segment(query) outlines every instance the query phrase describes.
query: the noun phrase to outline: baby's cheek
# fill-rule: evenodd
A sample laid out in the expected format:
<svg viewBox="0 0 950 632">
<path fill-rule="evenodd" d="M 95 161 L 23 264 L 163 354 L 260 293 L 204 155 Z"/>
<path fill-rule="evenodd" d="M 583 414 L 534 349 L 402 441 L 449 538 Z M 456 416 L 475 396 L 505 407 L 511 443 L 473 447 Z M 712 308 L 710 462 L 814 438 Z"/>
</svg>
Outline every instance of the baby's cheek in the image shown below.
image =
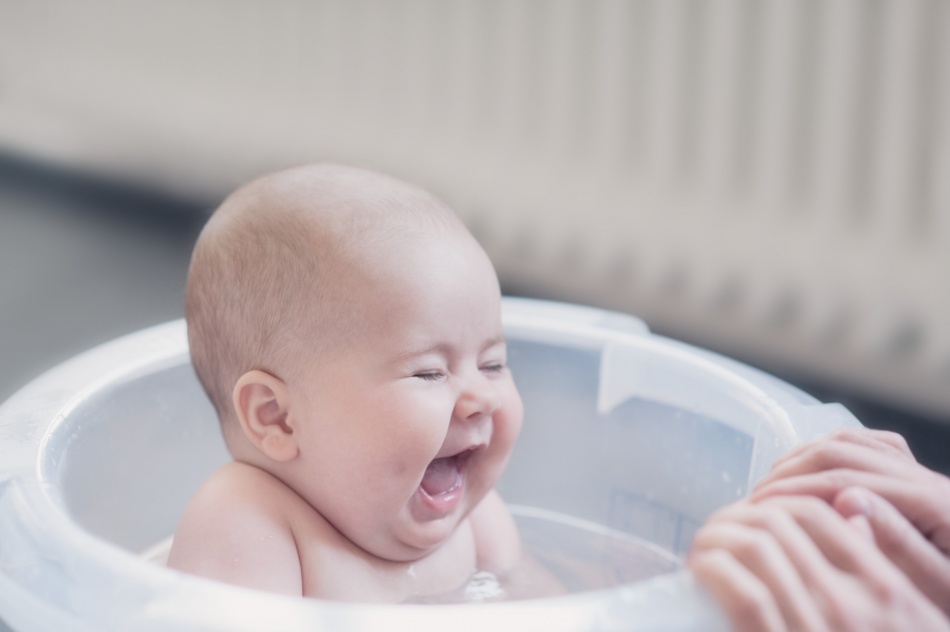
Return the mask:
<svg viewBox="0 0 950 632">
<path fill-rule="evenodd" d="M 384 452 L 392 459 L 393 467 L 401 474 L 411 474 L 420 477 L 428 465 L 441 449 L 445 440 L 451 418 L 451 409 L 431 404 L 421 404 L 408 409 L 405 414 L 399 415 L 382 442 Z"/>
<path fill-rule="evenodd" d="M 523 416 L 523 405 L 519 393 L 512 382 L 503 394 L 503 405 L 498 420 L 499 430 L 503 433 L 510 442 L 514 443 L 521 431 Z"/>
</svg>

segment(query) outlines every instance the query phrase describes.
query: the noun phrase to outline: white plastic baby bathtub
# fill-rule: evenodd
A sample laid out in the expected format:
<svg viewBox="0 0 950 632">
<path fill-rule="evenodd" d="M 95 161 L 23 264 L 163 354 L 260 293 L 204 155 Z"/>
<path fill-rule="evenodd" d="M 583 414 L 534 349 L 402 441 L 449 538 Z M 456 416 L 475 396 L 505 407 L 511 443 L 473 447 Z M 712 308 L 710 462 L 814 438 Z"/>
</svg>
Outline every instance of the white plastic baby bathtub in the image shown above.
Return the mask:
<svg viewBox="0 0 950 632">
<path fill-rule="evenodd" d="M 506 298 L 503 307 L 510 362 L 526 407 L 524 431 L 499 488 L 513 506 L 533 550 L 573 588 L 588 590 L 555 599 L 461 605 L 365 606 L 278 597 L 185 576 L 143 559 L 142 552 L 171 535 L 185 505 L 204 477 L 227 458 L 212 410 L 190 368 L 184 323 L 173 322 L 124 337 L 81 355 L 38 378 L 0 407 L 0 619 L 16 630 L 78 631 L 123 630 L 475 630 L 725 630 L 721 615 L 677 563 L 697 526 L 716 508 L 742 496 L 778 455 L 797 443 L 857 421 L 840 405 L 824 405 L 780 380 L 729 359 L 651 334 L 641 321 L 625 315 L 563 304 Z M 594 562 L 596 573 L 576 561 Z"/>
</svg>

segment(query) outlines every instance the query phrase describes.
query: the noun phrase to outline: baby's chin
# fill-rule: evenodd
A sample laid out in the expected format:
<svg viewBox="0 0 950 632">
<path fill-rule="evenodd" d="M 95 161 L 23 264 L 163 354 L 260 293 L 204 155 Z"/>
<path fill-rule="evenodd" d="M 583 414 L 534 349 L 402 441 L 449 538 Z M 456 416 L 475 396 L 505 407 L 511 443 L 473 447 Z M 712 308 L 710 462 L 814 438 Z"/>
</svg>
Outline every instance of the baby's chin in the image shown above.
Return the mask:
<svg viewBox="0 0 950 632">
<path fill-rule="evenodd" d="M 460 506 L 457 511 L 439 519 L 421 522 L 413 519 L 406 525 L 406 529 L 400 534 L 399 541 L 409 549 L 407 553 L 412 560 L 424 557 L 445 544 L 456 532 L 471 511 L 466 507 Z"/>
<path fill-rule="evenodd" d="M 453 519 L 450 525 L 448 519 L 439 530 L 434 529 L 432 525 L 427 525 L 425 530 L 402 528 L 390 535 L 389 541 L 379 547 L 366 547 L 365 549 L 374 556 L 384 560 L 400 563 L 415 562 L 424 558 L 436 551 L 451 539 L 458 525 Z"/>
<path fill-rule="evenodd" d="M 396 562 L 412 562 L 417 561 L 431 554 L 447 543 L 464 523 L 474 506 L 469 501 L 480 501 L 486 493 L 482 493 L 471 499 L 474 494 L 468 494 L 458 504 L 452 512 L 432 520 L 417 520 L 410 506 L 404 511 L 398 524 L 390 532 L 385 545 L 379 547 L 375 550 L 367 548 L 369 552 L 381 558 Z"/>
</svg>

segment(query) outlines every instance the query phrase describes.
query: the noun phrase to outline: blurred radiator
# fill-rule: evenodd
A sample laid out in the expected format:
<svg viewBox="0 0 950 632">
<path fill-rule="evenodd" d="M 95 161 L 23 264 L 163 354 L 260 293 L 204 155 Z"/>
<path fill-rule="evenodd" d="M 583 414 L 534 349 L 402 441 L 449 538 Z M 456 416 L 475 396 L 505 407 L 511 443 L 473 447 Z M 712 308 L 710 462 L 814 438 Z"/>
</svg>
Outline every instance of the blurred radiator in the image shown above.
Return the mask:
<svg viewBox="0 0 950 632">
<path fill-rule="evenodd" d="M 167 0 L 163 2 L 0 0 L 0 143 L 9 148 L 213 199 L 247 177 L 282 165 L 327 158 L 373 166 L 430 186 L 458 208 L 497 263 L 506 288 L 601 305 L 638 313 L 656 328 L 748 358 L 836 383 L 950 420 L 950 43 L 950 4 L 944 0 L 322 0 Z"/>
</svg>

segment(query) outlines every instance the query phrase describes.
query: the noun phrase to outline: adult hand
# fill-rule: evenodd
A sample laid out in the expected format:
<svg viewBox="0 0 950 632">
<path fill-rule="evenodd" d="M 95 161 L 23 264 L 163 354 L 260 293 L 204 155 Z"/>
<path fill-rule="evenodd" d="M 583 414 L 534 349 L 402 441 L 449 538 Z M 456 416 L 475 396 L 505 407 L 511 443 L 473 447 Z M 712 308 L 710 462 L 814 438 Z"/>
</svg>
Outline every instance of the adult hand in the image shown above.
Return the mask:
<svg viewBox="0 0 950 632">
<path fill-rule="evenodd" d="M 863 514 L 846 519 L 829 505 L 813 497 L 779 496 L 755 502 L 740 502 L 717 512 L 696 534 L 687 565 L 714 596 L 738 632 L 803 630 L 840 631 L 950 631 L 950 622 L 875 545 Z"/>
<path fill-rule="evenodd" d="M 919 464 L 914 458 L 903 438 L 894 433 L 864 429 L 848 429 L 799 447 L 777 461 L 771 472 L 758 484 L 751 497 L 754 502 L 785 495 L 808 495 L 821 498 L 834 507 L 845 517 L 864 515 L 882 552 L 946 613 L 950 614 L 950 479 Z"/>
</svg>

